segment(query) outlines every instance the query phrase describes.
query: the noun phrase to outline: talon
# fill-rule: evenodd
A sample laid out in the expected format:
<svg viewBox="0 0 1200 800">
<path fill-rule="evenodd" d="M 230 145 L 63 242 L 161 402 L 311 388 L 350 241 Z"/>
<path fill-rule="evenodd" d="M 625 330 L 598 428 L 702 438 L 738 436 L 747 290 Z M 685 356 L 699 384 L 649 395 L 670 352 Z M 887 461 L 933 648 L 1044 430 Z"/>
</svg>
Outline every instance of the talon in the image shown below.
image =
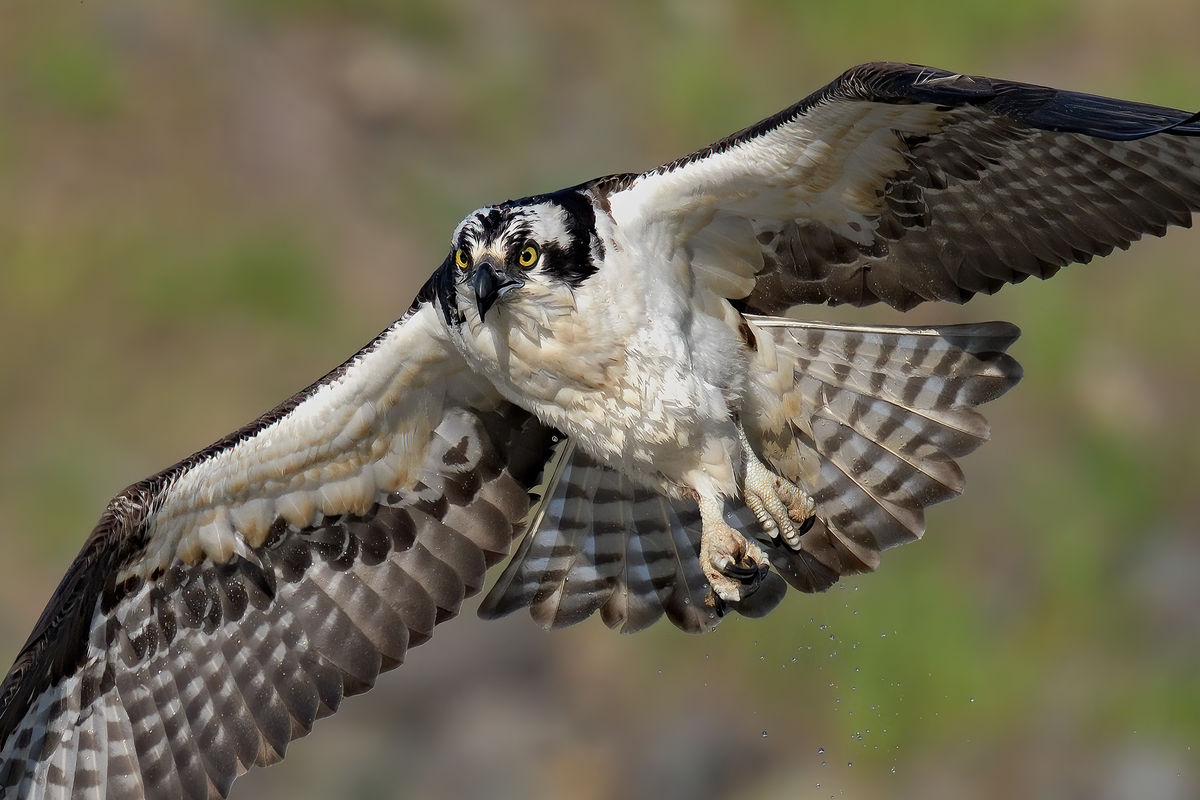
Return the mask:
<svg viewBox="0 0 1200 800">
<path fill-rule="evenodd" d="M 815 514 L 812 514 L 800 524 L 798 531 L 801 535 L 805 534 L 811 530 L 816 522 L 816 518 Z"/>
<path fill-rule="evenodd" d="M 752 563 L 746 566 L 736 563 L 731 563 L 719 568 L 725 576 L 733 578 L 746 585 L 755 585 L 765 578 L 768 571 L 767 566 Z"/>
</svg>

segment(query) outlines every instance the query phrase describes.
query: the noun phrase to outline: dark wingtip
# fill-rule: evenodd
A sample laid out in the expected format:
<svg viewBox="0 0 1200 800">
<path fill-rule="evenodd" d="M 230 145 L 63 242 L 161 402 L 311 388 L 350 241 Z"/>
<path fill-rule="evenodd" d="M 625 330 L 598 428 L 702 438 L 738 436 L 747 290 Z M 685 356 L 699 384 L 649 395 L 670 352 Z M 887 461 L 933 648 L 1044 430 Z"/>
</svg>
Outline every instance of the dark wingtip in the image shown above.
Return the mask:
<svg viewBox="0 0 1200 800">
<path fill-rule="evenodd" d="M 1163 125 L 1139 131 L 1124 133 L 1114 133 L 1105 137 L 1115 141 L 1134 141 L 1165 133 L 1171 133 L 1187 136 L 1200 136 L 1200 111 L 1180 120 Z"/>
</svg>

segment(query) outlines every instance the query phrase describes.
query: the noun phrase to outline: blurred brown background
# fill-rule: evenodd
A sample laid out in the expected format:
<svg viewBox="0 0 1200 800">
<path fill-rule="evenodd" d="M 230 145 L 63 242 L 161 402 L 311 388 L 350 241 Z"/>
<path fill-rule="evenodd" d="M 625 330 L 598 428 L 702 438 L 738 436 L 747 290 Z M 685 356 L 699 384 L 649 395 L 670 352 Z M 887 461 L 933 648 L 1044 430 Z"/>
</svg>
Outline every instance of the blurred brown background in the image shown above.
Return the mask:
<svg viewBox="0 0 1200 800">
<path fill-rule="evenodd" d="M 402 312 L 422 278 L 441 261 L 454 224 L 475 206 L 664 162 L 778 110 L 862 60 L 904 60 L 1195 109 L 1200 106 L 1200 6 L 1191 0 L 1018 0 L 994 7 L 944 0 L 793 5 L 776 0 L 590 4 L 351 0 L 114 0 L 61 3 L 9 0 L 0 11 L 0 583 L 0 658 L 7 667 L 72 555 L 111 495 L 240 425 L 332 367 Z M 484 625 L 469 610 L 290 752 L 285 763 L 241 779 L 235 798 L 880 798 L 1180 798 L 1200 796 L 1200 420 L 1195 409 L 1200 380 L 1200 236 L 1180 230 L 1108 259 L 957 308 L 922 308 L 910 321 L 1010 319 L 1023 326 L 1024 384 L 989 409 L 995 440 L 966 461 L 967 496 L 931 512 L 927 539 L 886 555 L 883 569 L 816 597 L 793 595 L 765 621 L 730 620 L 714 634 L 692 639 L 665 625 L 625 638 L 594 621 L 546 635 L 523 616 Z"/>
</svg>

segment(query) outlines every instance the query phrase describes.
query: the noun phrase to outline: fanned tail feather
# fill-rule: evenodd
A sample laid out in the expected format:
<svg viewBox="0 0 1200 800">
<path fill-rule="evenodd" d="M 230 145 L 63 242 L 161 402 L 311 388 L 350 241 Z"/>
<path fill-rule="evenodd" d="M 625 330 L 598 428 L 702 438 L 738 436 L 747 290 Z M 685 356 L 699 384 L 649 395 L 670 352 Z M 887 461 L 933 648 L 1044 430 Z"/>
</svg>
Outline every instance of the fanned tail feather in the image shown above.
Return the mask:
<svg viewBox="0 0 1200 800">
<path fill-rule="evenodd" d="M 567 444 L 544 496 L 517 551 L 481 604 L 479 615 L 491 619 L 528 606 L 532 617 L 546 629 L 574 624 L 598 611 L 605 624 L 626 633 L 644 629 L 665 615 L 678 627 L 694 634 L 712 629 L 729 609 L 752 617 L 766 613 L 781 600 L 786 586 L 775 575 L 745 602 L 730 607 L 714 598 L 698 560 L 701 529 L 700 515 L 694 502 L 669 499 L 604 466 Z"/>
</svg>

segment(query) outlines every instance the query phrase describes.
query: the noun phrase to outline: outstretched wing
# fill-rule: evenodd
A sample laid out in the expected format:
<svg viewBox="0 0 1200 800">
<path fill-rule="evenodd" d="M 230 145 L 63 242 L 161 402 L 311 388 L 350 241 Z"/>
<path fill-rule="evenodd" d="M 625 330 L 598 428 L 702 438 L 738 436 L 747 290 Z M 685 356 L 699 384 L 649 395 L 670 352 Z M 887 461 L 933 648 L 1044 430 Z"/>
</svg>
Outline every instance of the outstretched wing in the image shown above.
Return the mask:
<svg viewBox="0 0 1200 800">
<path fill-rule="evenodd" d="M 1045 279 L 1064 266 L 1123 248 L 1147 233 L 1161 235 L 1169 225 L 1187 226 L 1200 204 L 1200 121 L 1183 111 L 916 66 L 883 63 L 858 66 L 796 105 L 700 151 L 640 175 L 615 176 L 595 183 L 628 241 L 672 242 L 683 253 L 700 283 L 721 296 L 742 301 L 744 309 L 773 315 L 797 304 L 886 304 L 903 310 L 929 300 L 963 301 L 1034 275 Z"/>
<path fill-rule="evenodd" d="M 336 710 L 344 696 L 369 689 L 379 673 L 400 663 L 407 649 L 428 639 L 435 624 L 456 614 L 464 597 L 480 590 L 487 566 L 503 557 L 528 507 L 528 493 L 550 453 L 552 432 L 475 381 L 444 338 L 432 307 L 423 304 L 387 330 L 342 367 L 254 423 L 161 474 L 128 488 L 111 503 L 54 595 L 0 689 L 0 795 L 25 798 L 140 797 L 206 798 L 225 795 L 239 773 L 281 759 L 290 740 L 308 733 L 315 720 Z"/>
</svg>

